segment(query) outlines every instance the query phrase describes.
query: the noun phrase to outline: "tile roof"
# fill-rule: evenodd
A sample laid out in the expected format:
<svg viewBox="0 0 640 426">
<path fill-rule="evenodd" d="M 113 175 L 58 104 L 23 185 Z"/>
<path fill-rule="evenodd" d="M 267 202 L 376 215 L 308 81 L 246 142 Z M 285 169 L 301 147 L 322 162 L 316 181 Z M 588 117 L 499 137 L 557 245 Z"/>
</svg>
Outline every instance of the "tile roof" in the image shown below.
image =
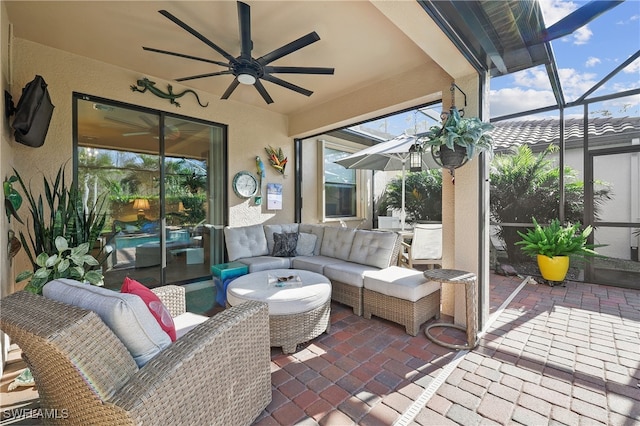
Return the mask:
<svg viewBox="0 0 640 426">
<path fill-rule="evenodd" d="M 492 132 L 495 150 L 502 151 L 515 145 L 528 144 L 535 148 L 543 149 L 551 143 L 557 144 L 559 139 L 559 120 L 554 118 L 537 120 L 512 120 L 493 123 L 495 128 Z M 627 142 L 633 138 L 640 138 L 640 117 L 602 117 L 589 119 L 588 131 L 590 143 L 594 145 L 611 144 L 623 141 Z M 565 139 L 567 147 L 581 146 L 583 142 L 583 120 L 579 118 L 570 118 L 565 120 Z"/>
</svg>

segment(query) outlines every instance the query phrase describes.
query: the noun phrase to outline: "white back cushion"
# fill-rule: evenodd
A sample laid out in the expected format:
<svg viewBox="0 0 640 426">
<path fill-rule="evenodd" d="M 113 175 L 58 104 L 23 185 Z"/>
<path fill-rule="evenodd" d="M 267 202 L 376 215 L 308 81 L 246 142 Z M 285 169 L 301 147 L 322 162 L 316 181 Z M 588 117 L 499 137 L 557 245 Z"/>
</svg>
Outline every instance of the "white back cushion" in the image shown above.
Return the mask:
<svg viewBox="0 0 640 426">
<path fill-rule="evenodd" d="M 257 225 L 238 227 L 225 227 L 224 231 L 225 235 L 225 242 L 230 262 L 242 258 L 269 255 L 269 251 L 262 223 Z"/>
<path fill-rule="evenodd" d="M 362 230 L 357 230 L 353 242 L 348 260 L 360 264 L 374 266 L 380 268 L 385 268 L 389 266 L 393 263 L 391 258 L 398 238 L 398 234 L 391 232 L 386 232 Z"/>
<path fill-rule="evenodd" d="M 299 229 L 299 233 L 308 233 L 316 235 L 317 239 L 314 249 L 313 255 L 319 255 L 320 253 L 324 232 L 325 226 L 321 225 L 307 224 L 300 224 Z"/>
<path fill-rule="evenodd" d="M 347 260 L 349 256 L 355 235 L 355 230 L 348 228 L 326 227 L 324 231 L 324 235 L 320 253 L 321 255 L 335 258 L 343 260 Z"/>
<path fill-rule="evenodd" d="M 129 351 L 140 368 L 148 361 L 172 343 L 168 334 L 162 330 L 142 299 L 137 295 L 118 292 L 69 279 L 57 279 L 46 284 L 43 289 L 43 296 L 55 300 L 95 312 L 122 342 Z"/>
</svg>

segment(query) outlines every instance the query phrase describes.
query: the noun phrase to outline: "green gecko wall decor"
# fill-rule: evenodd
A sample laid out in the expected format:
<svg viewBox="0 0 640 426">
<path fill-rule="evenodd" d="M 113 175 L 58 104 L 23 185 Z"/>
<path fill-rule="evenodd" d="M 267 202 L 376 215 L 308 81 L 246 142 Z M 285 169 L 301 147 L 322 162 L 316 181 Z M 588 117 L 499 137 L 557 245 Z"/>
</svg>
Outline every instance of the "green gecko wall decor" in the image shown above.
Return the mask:
<svg viewBox="0 0 640 426">
<path fill-rule="evenodd" d="M 130 85 L 131 91 L 145 93 L 147 90 L 156 96 L 164 99 L 168 99 L 170 103 L 176 105 L 176 107 L 180 107 L 180 103 L 175 100 L 181 97 L 188 93 L 194 93 L 198 103 L 202 108 L 207 107 L 209 103 L 205 105 L 202 104 L 197 93 L 191 89 L 187 89 L 180 93 L 173 93 L 171 84 L 167 84 L 168 91 L 164 92 L 155 86 L 156 83 L 145 77 L 137 81 L 136 85 Z"/>
</svg>

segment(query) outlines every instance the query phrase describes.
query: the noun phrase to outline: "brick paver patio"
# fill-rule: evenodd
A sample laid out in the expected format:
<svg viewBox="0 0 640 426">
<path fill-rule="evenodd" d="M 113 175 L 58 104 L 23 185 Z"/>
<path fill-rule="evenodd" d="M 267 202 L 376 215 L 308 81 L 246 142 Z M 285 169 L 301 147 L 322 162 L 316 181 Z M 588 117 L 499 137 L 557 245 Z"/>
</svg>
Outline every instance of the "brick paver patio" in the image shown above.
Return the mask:
<svg viewBox="0 0 640 426">
<path fill-rule="evenodd" d="M 352 315 L 349 309 L 333 303 L 331 333 L 320 337 L 295 354 L 285 356 L 275 349 L 272 358 L 273 401 L 255 424 L 261 425 L 389 425 L 393 424 L 432 425 L 520 424 L 531 425 L 562 424 L 570 425 L 585 424 L 640 425 L 640 291 L 570 282 L 564 287 L 549 287 L 543 284 L 526 283 L 503 311 L 495 312 L 523 280 L 517 277 L 491 276 L 491 324 L 474 350 L 460 354 L 431 343 L 422 333 L 415 337 L 408 336 L 401 327 L 377 318 L 369 320 Z M 412 407 L 426 389 L 432 393 L 422 405 Z M 455 368 L 443 379 L 448 364 L 455 361 Z M 442 338 L 455 339 L 455 331 L 447 330 Z"/>
<path fill-rule="evenodd" d="M 407 335 L 402 327 L 374 317 L 370 321 L 353 315 L 351 309 L 333 303 L 331 333 L 322 335 L 294 354 L 284 356 L 279 349 L 272 349 L 272 375 L 273 401 L 256 421 L 255 425 L 474 425 L 478 424 L 571 425 L 640 425 L 640 291 L 605 286 L 568 282 L 565 288 L 527 283 L 502 311 L 498 308 L 522 284 L 523 278 L 491 275 L 491 316 L 487 330 L 473 351 L 456 352 L 434 344 L 421 333 L 414 337 Z M 441 329 L 439 338 L 453 341 L 463 336 L 455 330 Z M 11 399 L 19 398 L 17 392 L 32 396 L 34 392 L 25 388 L 11 393 Z M 6 380 L 2 382 L 3 410 L 7 405 Z"/>
</svg>

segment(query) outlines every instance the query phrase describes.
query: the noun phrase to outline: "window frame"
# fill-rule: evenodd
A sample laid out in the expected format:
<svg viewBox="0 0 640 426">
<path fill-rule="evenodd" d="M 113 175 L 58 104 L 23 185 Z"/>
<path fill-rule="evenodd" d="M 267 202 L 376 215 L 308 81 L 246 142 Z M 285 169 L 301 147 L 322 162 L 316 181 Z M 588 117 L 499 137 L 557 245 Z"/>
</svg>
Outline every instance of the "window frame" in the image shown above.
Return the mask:
<svg viewBox="0 0 640 426">
<path fill-rule="evenodd" d="M 328 217 L 326 213 L 326 193 L 325 170 L 325 148 L 346 152 L 352 154 L 366 148 L 361 145 L 342 142 L 341 143 L 320 139 L 318 142 L 318 182 L 321 182 L 321 189 L 318 193 L 318 214 L 322 223 L 330 223 L 334 222 L 362 220 L 367 218 L 362 214 L 365 212 L 366 196 L 365 188 L 367 180 L 367 174 L 372 175 L 372 171 L 355 169 L 356 216 L 334 216 Z"/>
</svg>

